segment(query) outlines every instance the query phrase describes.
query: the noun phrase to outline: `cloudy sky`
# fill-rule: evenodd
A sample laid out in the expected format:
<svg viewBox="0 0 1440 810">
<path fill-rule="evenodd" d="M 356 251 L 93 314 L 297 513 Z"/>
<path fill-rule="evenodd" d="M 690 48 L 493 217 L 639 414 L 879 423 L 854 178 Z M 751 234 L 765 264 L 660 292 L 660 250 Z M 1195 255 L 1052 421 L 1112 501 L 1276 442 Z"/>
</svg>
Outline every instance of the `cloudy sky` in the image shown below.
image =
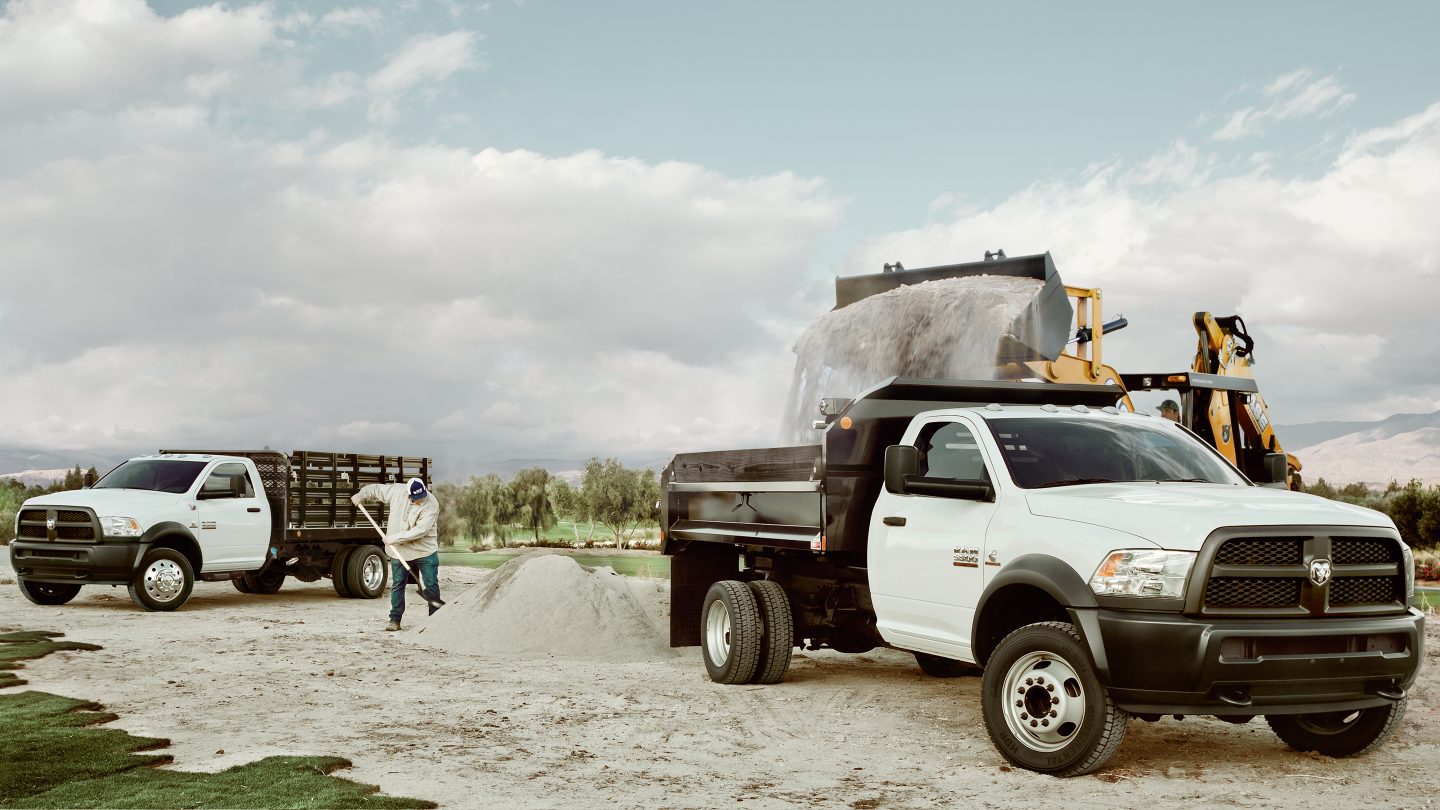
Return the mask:
<svg viewBox="0 0 1440 810">
<path fill-rule="evenodd" d="M 829 307 L 833 275 L 975 259 L 986 249 L 1052 253 L 1067 283 L 1105 288 L 1107 313 L 1127 315 L 1133 326 L 1106 341 L 1106 358 L 1123 371 L 1183 368 L 1195 351 L 1191 312 L 1242 313 L 1259 341 L 1257 373 L 1279 424 L 1440 410 L 1440 111 L 1440 6 L 1430 3 L 1003 4 L 821 2 L 712 4 L 437 0 L 196 4 L 156 0 L 10 0 L 0 10 L 0 446 L 116 452 L 185 444 L 447 453 L 476 458 L 619 456 L 650 459 L 681 450 L 773 442 L 801 328 Z"/>
</svg>

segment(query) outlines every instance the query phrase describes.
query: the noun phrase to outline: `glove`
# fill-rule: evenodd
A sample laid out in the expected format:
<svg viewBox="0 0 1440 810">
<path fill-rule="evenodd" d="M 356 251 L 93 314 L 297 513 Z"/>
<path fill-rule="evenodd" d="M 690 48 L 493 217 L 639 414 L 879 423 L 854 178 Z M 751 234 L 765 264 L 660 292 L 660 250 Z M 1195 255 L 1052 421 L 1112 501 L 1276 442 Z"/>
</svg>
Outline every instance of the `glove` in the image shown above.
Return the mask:
<svg viewBox="0 0 1440 810">
<path fill-rule="evenodd" d="M 398 560 L 402 558 L 393 546 L 387 543 L 384 547 L 387 556 L 393 559 Z"/>
</svg>

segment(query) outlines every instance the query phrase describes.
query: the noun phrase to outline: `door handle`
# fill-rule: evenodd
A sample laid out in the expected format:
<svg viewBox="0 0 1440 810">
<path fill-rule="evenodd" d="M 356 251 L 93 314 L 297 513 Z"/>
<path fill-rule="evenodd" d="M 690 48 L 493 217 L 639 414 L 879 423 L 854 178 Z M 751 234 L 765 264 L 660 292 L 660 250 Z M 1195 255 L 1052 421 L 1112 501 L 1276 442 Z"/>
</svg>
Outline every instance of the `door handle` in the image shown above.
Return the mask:
<svg viewBox="0 0 1440 810">
<path fill-rule="evenodd" d="M 258 507 L 249 507 L 246 512 L 253 513 L 258 513 L 262 510 Z"/>
<path fill-rule="evenodd" d="M 907 519 L 903 517 L 887 516 L 882 519 L 883 524 L 887 526 L 902 527 L 906 525 Z"/>
</svg>

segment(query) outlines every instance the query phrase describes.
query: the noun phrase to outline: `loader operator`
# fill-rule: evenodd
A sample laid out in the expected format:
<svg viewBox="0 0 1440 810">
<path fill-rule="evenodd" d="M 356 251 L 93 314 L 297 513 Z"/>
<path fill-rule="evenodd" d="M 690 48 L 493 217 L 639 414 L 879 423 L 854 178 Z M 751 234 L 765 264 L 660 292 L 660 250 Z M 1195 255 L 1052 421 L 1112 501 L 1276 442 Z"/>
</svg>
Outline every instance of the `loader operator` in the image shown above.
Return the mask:
<svg viewBox="0 0 1440 810">
<path fill-rule="evenodd" d="M 407 484 L 370 484 L 361 488 L 350 500 L 357 505 L 368 499 L 385 503 L 388 517 L 384 541 L 387 553 L 391 558 L 391 608 L 386 631 L 398 631 L 405 606 L 405 585 L 409 583 L 408 574 L 400 560 L 407 560 L 421 581 L 416 584 L 424 588 L 425 598 L 430 602 L 429 613 L 434 614 L 439 597 L 438 572 L 438 540 L 437 523 L 440 510 L 438 502 L 419 478 L 411 478 Z"/>
<path fill-rule="evenodd" d="M 1178 402 L 1172 399 L 1165 399 L 1157 408 L 1161 417 L 1172 421 L 1178 422 L 1180 418 L 1180 410 Z"/>
</svg>

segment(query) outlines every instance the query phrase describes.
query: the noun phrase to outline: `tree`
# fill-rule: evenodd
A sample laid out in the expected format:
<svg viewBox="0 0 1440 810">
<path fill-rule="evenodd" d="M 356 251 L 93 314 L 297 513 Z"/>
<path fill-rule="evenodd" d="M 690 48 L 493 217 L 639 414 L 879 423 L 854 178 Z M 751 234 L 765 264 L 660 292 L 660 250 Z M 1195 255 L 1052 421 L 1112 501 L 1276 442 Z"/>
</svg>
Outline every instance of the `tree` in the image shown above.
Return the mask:
<svg viewBox="0 0 1440 810">
<path fill-rule="evenodd" d="M 559 477 L 552 477 L 547 488 L 547 494 L 552 508 L 557 518 L 571 523 L 576 545 L 580 542 L 578 523 L 589 518 L 582 494 L 566 480 Z"/>
<path fill-rule="evenodd" d="M 436 486 L 434 492 L 440 506 L 440 511 L 437 523 L 438 543 L 444 547 L 453 547 L 458 539 L 463 536 L 468 522 L 461 517 L 460 506 L 463 500 L 463 489 L 458 485 L 447 482 Z"/>
<path fill-rule="evenodd" d="M 550 501 L 547 488 L 552 476 L 542 467 L 532 467 L 518 471 L 510 483 L 511 496 L 518 507 L 518 516 L 522 524 L 530 528 L 537 543 L 540 539 L 540 532 L 553 527 L 556 522 L 556 515 Z"/>
<path fill-rule="evenodd" d="M 613 457 L 602 462 L 593 457 L 587 464 L 583 475 L 581 492 L 594 520 L 604 523 L 614 536 L 618 547 L 625 548 L 641 523 L 654 516 L 654 499 L 658 496 L 658 487 L 653 470 L 634 470 L 626 467 Z"/>
</svg>

